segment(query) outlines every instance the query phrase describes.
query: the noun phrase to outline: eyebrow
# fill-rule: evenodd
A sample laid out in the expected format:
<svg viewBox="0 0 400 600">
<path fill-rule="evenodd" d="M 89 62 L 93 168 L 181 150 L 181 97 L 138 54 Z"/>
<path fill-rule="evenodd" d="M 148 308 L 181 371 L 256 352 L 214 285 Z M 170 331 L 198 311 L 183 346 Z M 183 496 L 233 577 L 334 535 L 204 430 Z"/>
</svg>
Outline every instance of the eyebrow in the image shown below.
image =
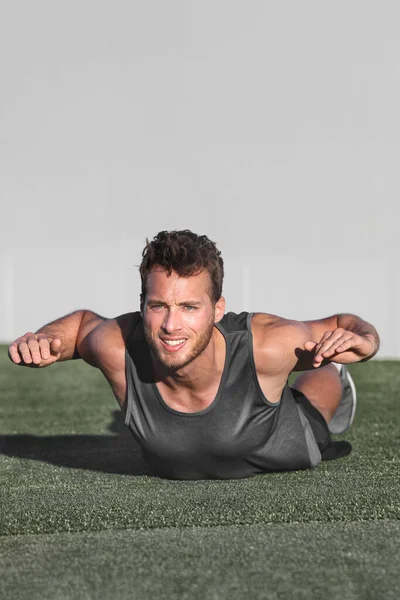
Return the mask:
<svg viewBox="0 0 400 600">
<path fill-rule="evenodd" d="M 178 306 L 183 306 L 188 305 L 195 306 L 199 306 L 203 303 L 199 301 L 194 301 L 186 300 L 188 301 L 183 301 L 179 303 L 178 302 Z M 146 304 L 152 304 L 167 305 L 167 303 L 163 301 L 155 299 L 148 299 Z"/>
</svg>

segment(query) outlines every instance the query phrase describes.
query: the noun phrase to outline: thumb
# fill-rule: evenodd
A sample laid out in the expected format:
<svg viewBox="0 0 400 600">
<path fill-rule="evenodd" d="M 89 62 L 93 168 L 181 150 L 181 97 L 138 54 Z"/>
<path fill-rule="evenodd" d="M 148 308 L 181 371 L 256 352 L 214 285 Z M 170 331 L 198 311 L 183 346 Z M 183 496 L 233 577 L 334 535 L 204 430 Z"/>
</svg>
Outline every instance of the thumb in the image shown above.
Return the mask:
<svg viewBox="0 0 400 600">
<path fill-rule="evenodd" d="M 52 340 L 50 344 L 50 350 L 52 354 L 58 354 L 60 350 L 62 343 L 60 339 L 58 338 L 56 338 Z"/>
<path fill-rule="evenodd" d="M 304 343 L 304 346 L 305 350 L 310 351 L 312 351 L 317 345 L 317 343 L 316 342 L 308 341 Z"/>
</svg>

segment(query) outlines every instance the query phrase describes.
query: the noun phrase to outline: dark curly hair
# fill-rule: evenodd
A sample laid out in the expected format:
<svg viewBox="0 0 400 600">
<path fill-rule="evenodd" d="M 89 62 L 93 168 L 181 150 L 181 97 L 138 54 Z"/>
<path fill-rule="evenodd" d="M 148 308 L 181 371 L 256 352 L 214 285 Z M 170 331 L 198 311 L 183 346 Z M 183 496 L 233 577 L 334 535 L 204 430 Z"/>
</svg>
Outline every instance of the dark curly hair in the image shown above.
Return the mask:
<svg viewBox="0 0 400 600">
<path fill-rule="evenodd" d="M 161 231 L 150 242 L 146 238 L 146 245 L 142 253 L 143 258 L 139 269 L 142 285 L 142 298 L 146 297 L 146 282 L 151 269 L 156 265 L 166 269 L 169 275 L 174 271 L 180 276 L 187 277 L 197 274 L 203 270 L 207 270 L 211 280 L 211 299 L 215 303 L 219 300 L 222 294 L 222 285 L 224 273 L 223 260 L 220 253 L 215 244 L 206 235 L 198 235 L 189 230 L 181 230 L 179 231 Z"/>
</svg>

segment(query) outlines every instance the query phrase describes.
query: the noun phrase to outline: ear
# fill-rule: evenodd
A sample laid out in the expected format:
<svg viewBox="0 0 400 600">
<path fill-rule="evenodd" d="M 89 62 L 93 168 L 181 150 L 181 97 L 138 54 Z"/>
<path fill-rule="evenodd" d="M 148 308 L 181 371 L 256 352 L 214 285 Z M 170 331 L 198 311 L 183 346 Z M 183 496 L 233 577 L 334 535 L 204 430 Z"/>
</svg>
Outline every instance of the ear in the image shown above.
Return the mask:
<svg viewBox="0 0 400 600">
<path fill-rule="evenodd" d="M 144 299 L 143 294 L 140 294 L 140 311 L 142 316 L 143 316 L 144 304 Z"/>
<path fill-rule="evenodd" d="M 225 308 L 226 304 L 225 299 L 222 295 L 221 298 L 216 302 L 214 310 L 214 322 L 216 323 L 220 321 L 223 317 L 225 312 Z"/>
</svg>

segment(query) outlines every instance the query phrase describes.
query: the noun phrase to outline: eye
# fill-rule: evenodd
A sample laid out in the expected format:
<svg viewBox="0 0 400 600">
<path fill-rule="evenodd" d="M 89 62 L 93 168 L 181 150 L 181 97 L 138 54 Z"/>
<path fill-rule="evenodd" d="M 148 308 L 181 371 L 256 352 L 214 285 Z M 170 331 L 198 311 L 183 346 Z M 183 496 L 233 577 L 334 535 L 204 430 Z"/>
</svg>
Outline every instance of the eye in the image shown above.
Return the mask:
<svg viewBox="0 0 400 600">
<path fill-rule="evenodd" d="M 189 305 L 187 305 L 184 307 L 186 311 L 191 312 L 192 312 L 198 309 L 197 308 L 197 307 Z"/>
</svg>

